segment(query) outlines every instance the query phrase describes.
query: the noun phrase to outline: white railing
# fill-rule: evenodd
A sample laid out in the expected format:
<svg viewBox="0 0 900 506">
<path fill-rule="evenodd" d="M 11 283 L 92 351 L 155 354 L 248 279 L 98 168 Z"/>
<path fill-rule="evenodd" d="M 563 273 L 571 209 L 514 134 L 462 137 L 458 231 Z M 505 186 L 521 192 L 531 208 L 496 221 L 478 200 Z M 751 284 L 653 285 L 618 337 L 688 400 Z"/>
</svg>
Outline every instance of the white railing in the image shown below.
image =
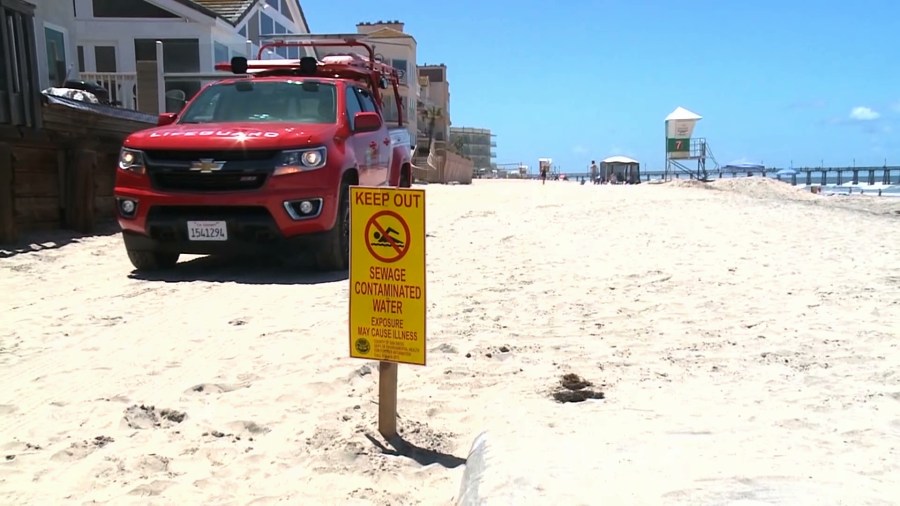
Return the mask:
<svg viewBox="0 0 900 506">
<path fill-rule="evenodd" d="M 133 110 L 137 110 L 137 74 L 134 72 L 80 72 L 81 80 L 88 82 L 96 82 L 105 88 L 108 92 L 111 105 Z"/>
</svg>

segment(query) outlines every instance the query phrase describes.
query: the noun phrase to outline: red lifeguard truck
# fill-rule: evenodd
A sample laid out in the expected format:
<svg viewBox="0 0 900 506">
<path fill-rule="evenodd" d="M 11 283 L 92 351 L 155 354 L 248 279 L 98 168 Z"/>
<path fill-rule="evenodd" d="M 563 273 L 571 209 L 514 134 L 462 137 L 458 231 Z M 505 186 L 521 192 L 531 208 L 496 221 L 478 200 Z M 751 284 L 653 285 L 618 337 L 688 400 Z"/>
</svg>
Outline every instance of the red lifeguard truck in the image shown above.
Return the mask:
<svg viewBox="0 0 900 506">
<path fill-rule="evenodd" d="M 158 126 L 130 134 L 120 151 L 115 187 L 118 215 L 128 256 L 137 271 L 172 267 L 182 254 L 311 253 L 319 269 L 346 270 L 349 262 L 349 187 L 353 185 L 409 187 L 411 183 L 410 135 L 404 125 L 396 69 L 377 61 L 371 46 L 350 36 L 311 36 L 309 40 L 272 42 L 261 47 L 256 61 L 237 56 L 215 68 L 235 74 L 207 85 L 178 112 L 159 114 Z M 263 60 L 264 50 L 287 46 L 341 46 L 362 48 L 368 56 L 352 52 L 291 60 Z M 388 127 L 383 119 L 383 90 L 392 88 L 399 118 L 398 127 Z"/>
</svg>

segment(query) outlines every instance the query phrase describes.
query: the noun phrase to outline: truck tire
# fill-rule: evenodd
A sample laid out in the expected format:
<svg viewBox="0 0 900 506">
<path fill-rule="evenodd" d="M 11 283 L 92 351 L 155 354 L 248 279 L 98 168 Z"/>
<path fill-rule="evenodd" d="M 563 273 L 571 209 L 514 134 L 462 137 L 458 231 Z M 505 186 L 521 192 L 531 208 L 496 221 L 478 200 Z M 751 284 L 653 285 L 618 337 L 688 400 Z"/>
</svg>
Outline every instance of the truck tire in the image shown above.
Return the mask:
<svg viewBox="0 0 900 506">
<path fill-rule="evenodd" d="M 398 186 L 401 188 L 411 188 L 411 168 L 407 166 L 403 166 L 401 169 L 401 172 Z"/>
<path fill-rule="evenodd" d="M 127 250 L 128 257 L 135 269 L 139 271 L 150 271 L 171 268 L 177 263 L 180 255 L 175 253 L 147 251 Z"/>
<path fill-rule="evenodd" d="M 329 272 L 347 270 L 349 266 L 349 258 L 350 254 L 349 247 L 350 226 L 349 205 L 349 184 L 345 181 L 341 183 L 339 202 L 334 227 L 326 235 L 316 254 L 316 265 L 319 270 Z"/>
</svg>

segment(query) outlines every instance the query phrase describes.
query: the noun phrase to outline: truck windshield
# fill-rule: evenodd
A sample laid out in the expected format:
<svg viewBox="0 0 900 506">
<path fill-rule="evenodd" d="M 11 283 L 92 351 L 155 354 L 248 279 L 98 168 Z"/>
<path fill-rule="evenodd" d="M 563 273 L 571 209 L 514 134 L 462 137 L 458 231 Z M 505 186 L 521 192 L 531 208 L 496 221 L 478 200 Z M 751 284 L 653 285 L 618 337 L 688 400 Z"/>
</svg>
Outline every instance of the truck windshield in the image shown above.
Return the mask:
<svg viewBox="0 0 900 506">
<path fill-rule="evenodd" d="M 181 123 L 254 122 L 336 123 L 336 90 L 334 84 L 311 81 L 304 83 L 300 81 L 241 81 L 212 85 L 201 92 L 181 116 Z"/>
</svg>

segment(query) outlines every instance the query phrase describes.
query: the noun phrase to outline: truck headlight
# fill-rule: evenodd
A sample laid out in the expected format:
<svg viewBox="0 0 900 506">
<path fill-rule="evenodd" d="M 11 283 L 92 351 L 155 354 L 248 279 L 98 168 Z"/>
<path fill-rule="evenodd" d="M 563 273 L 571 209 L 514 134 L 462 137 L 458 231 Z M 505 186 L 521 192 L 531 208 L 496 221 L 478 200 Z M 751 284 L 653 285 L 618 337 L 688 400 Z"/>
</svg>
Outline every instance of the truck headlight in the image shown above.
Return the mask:
<svg viewBox="0 0 900 506">
<path fill-rule="evenodd" d="M 143 151 L 126 148 L 123 147 L 120 151 L 118 166 L 120 170 L 132 172 L 138 174 L 143 174 L 145 171 L 145 165 Z"/>
<path fill-rule="evenodd" d="M 306 149 L 283 151 L 275 170 L 274 175 L 279 175 L 290 174 L 319 169 L 325 166 L 327 158 L 327 151 L 325 147 Z"/>
</svg>

